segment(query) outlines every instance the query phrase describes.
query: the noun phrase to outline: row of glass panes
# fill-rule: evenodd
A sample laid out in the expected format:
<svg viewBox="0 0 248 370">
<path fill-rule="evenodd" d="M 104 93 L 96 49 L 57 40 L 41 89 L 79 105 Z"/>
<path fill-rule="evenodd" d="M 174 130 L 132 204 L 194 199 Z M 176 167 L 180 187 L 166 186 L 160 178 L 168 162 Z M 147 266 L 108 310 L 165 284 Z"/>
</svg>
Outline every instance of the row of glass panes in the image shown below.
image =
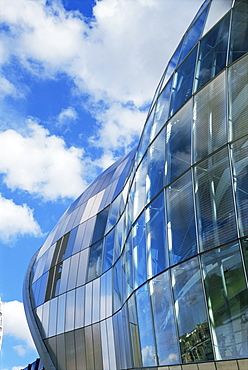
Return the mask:
<svg viewBox="0 0 248 370">
<path fill-rule="evenodd" d="M 157 276 L 137 289 L 118 313 L 113 316 L 116 357 L 126 356 L 125 362 L 130 354 L 125 352 L 132 347 L 133 366 L 151 366 L 203 361 L 245 357 L 247 355 L 248 341 L 246 334 L 248 322 L 247 316 L 248 304 L 248 293 L 244 268 L 238 243 L 234 243 L 207 252 L 200 256 L 187 261 Z M 54 299 L 36 309 L 36 314 L 42 324 L 43 338 L 51 337 L 69 331 L 93 324 L 111 315 L 112 295 L 111 284 L 105 282 L 103 277 Z M 124 346 L 121 342 L 121 337 L 129 340 Z M 131 342 L 136 339 L 136 346 Z M 117 368 L 123 368 L 120 363 Z M 106 346 L 106 342 L 101 345 Z"/>
<path fill-rule="evenodd" d="M 231 151 L 235 176 L 235 183 L 232 187 L 227 146 L 220 150 L 192 170 L 188 171 L 156 198 L 151 203 L 135 222 L 125 243 L 119 264 L 123 270 L 128 271 L 128 279 L 130 287 L 137 287 L 149 278 L 161 272 L 170 265 L 174 265 L 196 254 L 198 250 L 203 251 L 236 239 L 240 236 L 244 237 L 248 234 L 247 179 L 247 144 L 248 136 L 235 142 Z M 40 305 L 44 301 L 82 284 L 99 276 L 112 266 L 114 253 L 119 257 L 121 247 L 118 247 L 118 253 L 114 250 L 118 244 L 118 226 L 108 233 L 103 240 L 63 261 L 61 260 L 34 283 L 32 287 L 35 300 L 35 306 Z M 54 288 L 48 284 L 50 280 L 58 285 Z M 116 277 L 122 269 L 118 265 Z M 54 293 L 46 298 L 46 291 Z M 195 183 L 193 191 L 192 176 Z M 233 198 L 234 191 L 236 199 Z M 237 208 L 237 215 L 234 208 Z M 51 250 L 53 255 L 55 250 Z"/>
<path fill-rule="evenodd" d="M 160 133 L 150 146 L 137 171 L 130 193 L 128 191 L 128 183 L 124 190 L 111 206 L 108 213 L 104 210 L 107 225 L 105 230 L 99 235 L 99 239 L 113 227 L 115 226 L 125 206 L 129 194 L 129 201 L 125 213 L 118 223 L 116 232 L 122 235 L 121 245 L 131 226 L 131 220 L 134 220 L 146 205 L 149 200 L 153 199 L 166 183 L 173 181 L 191 166 L 192 157 L 191 151 L 196 154 L 192 156 L 198 161 L 226 143 L 228 131 L 230 139 L 235 139 L 245 134 L 247 125 L 245 118 L 247 114 L 247 78 L 246 61 L 248 57 L 244 57 L 236 64 L 230 68 L 230 81 L 229 128 L 227 128 L 225 89 L 225 83 L 224 72 L 219 76 L 194 97 L 193 124 L 191 123 L 192 107 L 190 100 L 175 116 Z M 238 198 L 242 192 L 246 193 L 245 184 L 243 179 L 246 167 L 247 145 L 246 147 L 247 138 L 244 137 L 230 146 L 229 154 L 233 164 L 232 171 L 234 175 L 236 191 Z M 229 169 L 228 156 L 225 148 L 222 151 L 199 163 L 195 168 L 196 180 L 194 189 L 198 189 L 199 183 L 206 180 L 206 170 L 214 176 L 216 184 L 218 180 L 215 174 L 217 170 L 223 173 Z M 66 253 L 65 258 L 90 245 L 94 231 L 96 218 L 95 216 L 71 231 L 68 246 L 68 251 L 71 245 L 71 251 Z M 54 244 L 39 260 L 38 267 L 34 276 L 34 281 L 49 269 L 54 249 Z M 103 260 L 105 264 L 103 272 L 112 265 L 113 249 L 111 252 L 111 245 L 118 242 L 113 230 L 105 239 L 108 246 L 108 252 Z M 178 191 L 178 182 L 185 181 L 183 176 L 168 188 L 169 198 L 173 198 L 172 193 Z M 188 202 L 193 201 L 190 187 L 191 180 L 188 173 L 188 186 L 184 190 L 189 193 Z M 230 174 L 220 179 L 230 186 Z M 243 215 L 245 206 L 240 204 L 240 213 Z M 190 150 L 191 142 L 194 142 L 194 149 Z M 230 213 L 234 215 L 233 208 L 231 203 Z M 120 257 L 116 250 L 115 259 Z M 224 159 L 218 158 L 219 154 Z M 121 226 L 125 223 L 125 229 Z M 240 235 L 244 235 L 243 230 Z M 80 239 L 80 243 L 75 241 Z M 122 246 L 118 246 L 119 251 Z"/>
<path fill-rule="evenodd" d="M 243 0 L 231 11 L 202 39 L 200 43 L 187 57 L 177 69 L 165 86 L 161 84 L 159 95 L 153 107 L 153 113 L 149 116 L 144 129 L 137 154 L 137 162 L 141 158 L 143 151 L 147 146 L 142 144 L 142 140 L 148 141 L 148 132 L 151 132 L 151 141 L 156 133 L 169 117 L 170 117 L 196 92 L 210 80 L 223 70 L 226 66 L 232 63 L 247 52 L 247 39 L 248 35 L 247 16 L 247 5 Z M 232 24 L 229 31 L 230 19 Z M 228 61 L 226 61 L 227 57 L 227 53 L 229 53 Z M 198 61 L 196 64 L 196 57 Z"/>
</svg>

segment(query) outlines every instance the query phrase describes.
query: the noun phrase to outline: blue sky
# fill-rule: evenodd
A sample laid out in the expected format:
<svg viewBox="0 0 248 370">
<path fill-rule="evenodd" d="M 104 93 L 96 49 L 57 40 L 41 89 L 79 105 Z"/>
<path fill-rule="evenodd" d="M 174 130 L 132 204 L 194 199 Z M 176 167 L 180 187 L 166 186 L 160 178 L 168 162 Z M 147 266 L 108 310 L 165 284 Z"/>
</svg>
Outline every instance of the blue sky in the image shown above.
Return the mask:
<svg viewBox="0 0 248 370">
<path fill-rule="evenodd" d="M 136 144 L 144 123 L 148 107 L 165 66 L 202 1 L 198 0 L 52 0 L 1 0 L 0 21 L 0 235 L 0 296 L 3 302 L 4 318 L 4 333 L 0 364 L 2 370 L 19 370 L 37 357 L 25 320 L 22 301 L 22 286 L 28 264 L 33 254 L 44 242 L 49 232 L 69 205 L 99 173 Z"/>
</svg>

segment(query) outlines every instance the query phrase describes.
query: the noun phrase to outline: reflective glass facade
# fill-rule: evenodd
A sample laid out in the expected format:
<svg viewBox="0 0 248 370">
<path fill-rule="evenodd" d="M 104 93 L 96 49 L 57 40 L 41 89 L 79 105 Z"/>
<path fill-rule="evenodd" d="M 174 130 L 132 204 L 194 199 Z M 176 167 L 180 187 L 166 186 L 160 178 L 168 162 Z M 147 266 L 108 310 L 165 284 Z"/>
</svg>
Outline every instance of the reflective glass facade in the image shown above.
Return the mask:
<svg viewBox="0 0 248 370">
<path fill-rule="evenodd" d="M 154 97 L 138 147 L 114 164 L 95 180 L 64 214 L 42 247 L 32 259 L 27 274 L 24 289 L 25 308 L 30 328 L 45 369 L 69 370 L 160 369 L 168 369 L 167 366 L 197 363 L 199 369 L 215 369 L 221 361 L 227 360 L 226 369 L 246 369 L 248 350 L 248 126 L 247 16 L 248 1 L 207 0 L 202 5 L 167 66 Z"/>
</svg>

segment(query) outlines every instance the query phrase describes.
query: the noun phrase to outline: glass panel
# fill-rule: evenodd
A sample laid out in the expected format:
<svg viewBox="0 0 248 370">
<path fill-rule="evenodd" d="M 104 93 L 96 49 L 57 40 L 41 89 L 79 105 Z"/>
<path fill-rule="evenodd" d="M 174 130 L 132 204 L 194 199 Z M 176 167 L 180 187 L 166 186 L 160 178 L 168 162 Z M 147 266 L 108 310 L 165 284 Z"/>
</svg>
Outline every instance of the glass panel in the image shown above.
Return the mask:
<svg viewBox="0 0 248 370">
<path fill-rule="evenodd" d="M 200 16 L 193 25 L 187 32 L 184 38 L 182 50 L 179 61 L 180 64 L 181 62 L 195 45 L 198 41 L 201 35 L 205 21 L 207 13 L 208 13 L 208 9 L 206 9 Z"/>
<path fill-rule="evenodd" d="M 108 370 L 110 369 L 109 362 L 108 349 L 107 334 L 106 325 L 106 321 L 102 321 L 101 323 L 100 321 L 101 331 L 101 342 L 103 366 L 103 370 Z"/>
<path fill-rule="evenodd" d="M 84 236 L 82 243 L 81 249 L 85 249 L 86 248 L 90 245 L 92 237 L 93 232 L 95 227 L 96 216 L 93 217 L 86 221 L 86 226 Z"/>
<path fill-rule="evenodd" d="M 84 291 L 85 287 L 83 286 L 77 289 L 76 290 L 76 294 L 75 313 L 75 328 L 79 328 L 84 326 L 84 304 L 85 306 L 84 296 L 85 292 Z"/>
<path fill-rule="evenodd" d="M 93 287 L 92 291 L 93 297 L 92 317 L 92 321 L 93 323 L 99 321 L 100 317 L 100 278 L 99 278 L 93 281 Z"/>
<path fill-rule="evenodd" d="M 135 177 L 134 184 L 135 188 L 134 193 L 133 214 L 133 220 L 135 220 L 144 207 L 146 203 L 146 186 L 147 166 L 147 154 L 143 159 L 141 163 L 136 172 Z"/>
<path fill-rule="evenodd" d="M 72 255 L 72 251 L 74 246 L 77 233 L 78 229 L 79 228 L 75 228 L 69 233 L 69 237 L 65 252 L 63 256 L 63 259 L 65 259 L 71 256 Z"/>
<path fill-rule="evenodd" d="M 114 240 L 115 230 L 113 230 L 105 237 L 104 242 L 104 249 L 102 267 L 102 271 L 103 273 L 109 269 L 112 265 L 113 261 Z"/>
<path fill-rule="evenodd" d="M 164 182 L 164 176 L 165 154 L 165 128 L 159 135 L 151 145 L 148 151 L 148 173 L 146 179 L 147 202 L 149 202 L 152 198 L 156 196 L 158 192 L 162 189 Z"/>
<path fill-rule="evenodd" d="M 76 228 L 73 230 L 76 230 L 72 233 L 76 233 L 75 241 L 74 242 L 72 254 L 74 254 L 81 250 L 82 246 L 82 243 L 86 227 L 86 222 L 85 222 L 81 224 Z"/>
<path fill-rule="evenodd" d="M 241 137 L 243 135 L 247 134 L 248 101 L 248 73 L 247 69 L 248 59 L 248 55 L 239 61 L 229 68 L 228 78 L 229 88 L 229 94 L 230 132 L 230 140 Z"/>
<path fill-rule="evenodd" d="M 55 337 L 51 338 L 48 338 L 50 339 L 44 341 L 45 343 L 46 348 L 47 346 L 49 353 L 49 355 L 53 361 L 54 367 L 55 365 L 57 369 L 57 338 Z M 24 369 L 25 370 L 30 370 L 30 368 L 29 366 Z M 42 368 L 43 370 L 43 367 Z"/>
<path fill-rule="evenodd" d="M 74 323 L 75 313 L 75 290 L 68 292 L 66 296 L 66 308 L 65 315 L 66 313 L 65 320 L 65 331 L 69 331 L 74 329 L 75 321 Z"/>
<path fill-rule="evenodd" d="M 121 259 L 119 259 L 113 268 L 113 280 L 114 278 L 113 287 L 113 298 L 114 312 L 116 312 L 120 307 L 122 302 L 121 279 L 120 260 Z"/>
<path fill-rule="evenodd" d="M 93 324 L 92 330 L 93 328 L 93 337 L 94 355 L 94 359 L 95 369 L 102 369 L 103 360 L 102 357 L 101 336 L 100 325 L 99 323 L 94 325 Z"/>
<path fill-rule="evenodd" d="M 247 2 L 243 1 L 235 7 L 233 11 L 232 22 L 231 35 L 230 50 L 229 63 L 231 63 L 243 55 L 248 51 L 248 47 L 247 43 L 248 37 L 248 21 L 247 23 L 248 11 Z"/>
<path fill-rule="evenodd" d="M 95 369 L 94 362 L 94 356 L 93 345 L 92 330 L 92 326 L 89 326 L 85 328 L 85 336 L 86 354 L 86 368 L 94 370 Z"/>
<path fill-rule="evenodd" d="M 193 127 L 194 139 L 194 160 L 195 162 L 205 157 L 218 149 L 227 142 L 227 129 L 226 104 L 225 73 L 222 73 L 195 96 L 194 103 L 194 123 Z"/>
<path fill-rule="evenodd" d="M 197 258 L 194 258 L 172 269 L 172 284 L 174 293 L 175 305 L 175 309 L 178 327 L 180 349 L 181 349 L 182 362 L 185 363 L 213 360 L 213 355 L 206 309 L 201 278 L 199 263 Z"/>
<path fill-rule="evenodd" d="M 84 329 L 80 329 L 75 331 L 75 346 L 76 358 L 76 362 L 77 370 L 87 370 L 86 367 L 86 363 L 85 344 Z"/>
<path fill-rule="evenodd" d="M 191 177 L 191 171 L 189 171 L 167 188 L 167 212 L 168 218 L 167 223 L 168 245 L 170 257 L 170 264 L 175 264 L 197 253 L 197 246 L 194 211 L 192 182 Z"/>
<path fill-rule="evenodd" d="M 49 319 L 50 305 L 50 301 L 44 303 L 43 307 L 42 320 L 43 332 L 43 336 L 44 338 L 48 337 L 49 327 Z"/>
<path fill-rule="evenodd" d="M 128 301 L 128 308 L 129 328 L 131 340 L 131 348 L 132 352 L 133 366 L 140 367 L 142 366 L 141 355 L 140 345 L 138 329 L 137 311 L 136 308 L 135 295 L 132 295 Z"/>
<path fill-rule="evenodd" d="M 57 336 L 57 368 L 60 369 L 66 369 L 65 349 L 65 338 L 64 334 L 60 334 L 62 335 Z"/>
<path fill-rule="evenodd" d="M 170 100 L 172 84 L 172 77 L 168 82 L 167 84 L 158 98 L 155 109 L 155 115 L 153 125 L 151 131 L 151 141 L 152 141 L 158 132 L 163 126 L 167 120 L 168 119 L 169 109 Z"/>
<path fill-rule="evenodd" d="M 106 225 L 107 221 L 109 208 L 107 208 L 105 209 L 97 215 L 96 222 L 96 226 L 94 229 L 94 231 L 91 243 L 93 244 L 94 243 L 98 240 L 102 238 L 104 235 Z"/>
<path fill-rule="evenodd" d="M 57 298 L 50 300 L 50 306 L 49 321 L 48 332 L 49 330 L 48 336 L 51 336 L 49 337 L 56 335 L 57 313 L 58 298 Z"/>
<path fill-rule="evenodd" d="M 139 218 L 133 227 L 132 231 L 133 235 L 133 253 L 134 275 L 134 286 L 135 288 L 140 286 L 147 278 L 147 274 L 146 269 L 147 271 L 146 252 L 146 240 L 145 225 L 144 212 Z"/>
<path fill-rule="evenodd" d="M 208 17 L 207 16 L 207 21 L 204 30 L 204 34 L 206 34 L 216 23 L 220 19 L 224 16 L 227 11 L 231 9 L 232 4 L 233 0 L 220 0 L 216 1 L 211 1 L 210 11 Z"/>
<path fill-rule="evenodd" d="M 180 66 L 176 72 L 174 76 L 173 84 L 172 89 L 172 96 L 170 108 L 170 117 L 190 98 L 192 94 L 192 90 L 194 74 L 196 58 L 197 48 L 195 48 L 188 56 Z"/>
<path fill-rule="evenodd" d="M 86 284 L 85 289 L 85 306 L 84 304 L 85 309 L 84 314 L 85 312 L 85 326 L 90 325 L 92 322 L 92 282 Z"/>
<path fill-rule="evenodd" d="M 150 141 L 150 134 L 153 123 L 154 113 L 154 109 L 153 109 L 145 124 L 144 128 L 142 132 L 139 144 L 137 151 L 136 158 L 136 164 L 138 165 L 146 150 Z"/>
<path fill-rule="evenodd" d="M 191 163 L 191 135 L 192 105 L 192 101 L 191 101 L 183 107 L 173 118 L 167 125 L 166 140 L 166 158 L 167 160 L 165 170 L 167 183 L 172 181 L 190 167 Z"/>
<path fill-rule="evenodd" d="M 112 306 L 113 287 L 112 270 L 111 268 L 106 274 L 106 315 L 107 317 L 111 315 L 112 315 L 113 311 Z"/>
<path fill-rule="evenodd" d="M 199 164 L 196 168 L 196 204 L 199 235 L 200 237 L 200 246 L 202 250 L 204 250 L 215 247 L 229 241 L 237 238 L 237 232 L 234 209 L 232 189 L 229 164 L 227 147 L 220 151 Z"/>
<path fill-rule="evenodd" d="M 233 143 L 231 147 L 232 151 L 231 150 L 232 155 L 234 180 L 234 187 L 236 195 L 236 199 L 238 212 L 238 219 L 240 234 L 242 236 L 248 235 L 248 159 L 247 161 L 248 153 L 248 135 L 243 138 Z"/>
<path fill-rule="evenodd" d="M 155 349 L 153 331 L 151 311 L 150 302 L 148 294 L 148 288 L 147 283 L 140 288 L 136 291 L 137 307 L 137 311 L 138 323 L 140 339 L 142 360 L 143 366 L 152 366 L 157 365 L 157 357 Z"/>
<path fill-rule="evenodd" d="M 71 259 L 69 275 L 67 278 L 68 278 L 67 290 L 70 290 L 76 287 L 76 283 L 78 270 L 79 258 L 79 254 L 77 254 L 73 256 L 72 255 Z"/>
<path fill-rule="evenodd" d="M 248 340 L 247 333 L 248 293 L 238 244 L 217 249 L 202 255 L 202 261 L 204 273 L 204 278 L 211 321 L 212 336 L 214 343 L 215 353 L 217 360 L 226 359 L 247 357 Z"/>
<path fill-rule="evenodd" d="M 161 274 L 150 282 L 150 291 L 154 324 L 155 333 L 159 366 L 160 365 L 180 364 L 180 358 L 178 346 L 178 339 L 175 322 L 173 306 L 171 294 L 171 283 L 169 277 L 169 272 L 164 272 L 166 273 Z"/>
<path fill-rule="evenodd" d="M 71 258 L 68 258 L 68 259 L 64 261 L 62 266 L 61 269 L 61 276 L 59 288 L 59 294 L 60 294 L 64 293 L 67 289 L 68 277 L 69 271 L 71 260 Z"/>
<path fill-rule="evenodd" d="M 131 235 L 130 235 L 125 244 L 125 245 L 122 257 L 122 263 L 123 273 L 125 277 L 123 284 L 125 283 L 126 285 L 125 289 L 126 293 L 126 297 L 127 297 L 132 293 L 133 289 L 133 270 L 132 245 L 132 239 Z"/>
<path fill-rule="evenodd" d="M 202 40 L 200 44 L 199 56 L 197 66 L 195 90 L 196 91 L 207 83 L 211 79 L 226 67 L 227 48 L 230 18 L 230 13 L 216 25 Z"/>
<path fill-rule="evenodd" d="M 65 294 L 58 296 L 58 306 L 57 323 L 57 334 L 63 333 L 65 329 L 65 319 L 66 301 L 66 294 Z"/>
<path fill-rule="evenodd" d="M 152 277 L 165 269 L 168 265 L 166 238 L 165 208 L 164 207 L 164 193 L 161 193 L 149 206 L 146 211 L 146 231 L 147 253 L 147 262 L 148 278 Z"/>
<path fill-rule="evenodd" d="M 107 333 L 108 339 L 109 353 L 109 357 L 110 369 L 116 370 L 116 356 L 115 351 L 116 353 L 114 340 L 113 327 L 112 318 L 109 318 L 107 321 Z"/>
<path fill-rule="evenodd" d="M 65 341 L 66 359 L 66 365 L 68 370 L 71 369 L 76 369 L 75 354 L 75 344 L 74 331 L 70 332 L 65 334 Z"/>
<path fill-rule="evenodd" d="M 101 241 L 97 243 L 90 247 L 90 253 L 88 266 L 88 270 L 87 281 L 89 281 L 95 278 L 101 274 L 102 256 L 102 246 L 103 242 Z"/>
</svg>

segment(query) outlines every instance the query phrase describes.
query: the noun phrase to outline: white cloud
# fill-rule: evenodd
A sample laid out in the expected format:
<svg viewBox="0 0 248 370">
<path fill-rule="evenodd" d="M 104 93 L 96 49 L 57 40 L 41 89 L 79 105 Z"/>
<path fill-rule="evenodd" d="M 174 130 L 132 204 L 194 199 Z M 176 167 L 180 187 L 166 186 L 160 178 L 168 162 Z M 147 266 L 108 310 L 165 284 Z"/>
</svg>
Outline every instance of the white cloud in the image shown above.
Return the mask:
<svg viewBox="0 0 248 370">
<path fill-rule="evenodd" d="M 46 200 L 55 200 L 60 197 L 72 197 L 74 198 L 84 190 L 86 183 L 81 179 L 84 171 L 82 162 L 83 150 L 72 146 L 67 148 L 64 140 L 54 135 L 50 135 L 48 131 L 38 124 L 29 121 L 28 126 L 29 130 L 23 135 L 13 130 L 7 130 L 0 133 L 0 171 L 4 176 L 3 180 L 8 187 L 12 190 L 19 189 L 41 196 Z"/>
<path fill-rule="evenodd" d="M 64 109 L 63 109 L 59 114 L 57 118 L 57 124 L 60 126 L 68 125 L 70 122 L 75 121 L 78 117 L 78 115 L 76 111 L 73 107 L 69 107 Z"/>
<path fill-rule="evenodd" d="M 10 336 L 21 342 L 20 346 L 16 346 L 15 350 L 21 350 L 21 348 L 31 349 L 36 350 L 28 327 L 25 315 L 23 304 L 22 302 L 15 300 L 16 301 L 3 302 L 3 306 L 4 328 L 4 336 Z"/>
<path fill-rule="evenodd" d="M 90 94 L 92 99 L 96 101 L 103 100 L 109 104 L 104 107 L 106 114 L 100 127 L 100 136 L 106 137 L 110 124 L 114 125 L 119 129 L 122 113 L 127 114 L 122 108 L 115 120 L 110 123 L 106 120 L 110 114 L 108 107 L 114 104 L 123 104 L 132 101 L 138 109 L 151 100 L 153 92 L 166 64 L 195 13 L 203 0 L 105 0 L 97 1 L 93 9 L 95 18 L 89 26 L 78 12 L 66 12 L 59 1 L 52 1 L 48 7 L 46 0 L 2 0 L 1 20 L 9 25 L 9 32 L 4 32 L 2 46 L 4 53 L 3 63 L 10 59 L 11 55 L 17 57 L 22 65 L 40 77 L 52 77 L 59 72 L 65 73 L 73 79 L 81 92 Z M 140 120 L 136 126 L 141 127 Z"/>
<path fill-rule="evenodd" d="M 15 98 L 18 98 L 23 97 L 23 94 L 20 94 L 15 86 L 8 80 L 4 77 L 0 77 L 0 97 L 3 98 L 6 96 L 10 96 L 9 95 Z"/>
<path fill-rule="evenodd" d="M 5 243 L 9 243 L 21 235 L 27 234 L 35 236 L 41 236 L 42 234 L 40 228 L 38 224 L 34 218 L 33 212 L 26 204 L 22 205 L 18 205 L 13 202 L 13 200 L 4 198 L 0 193 L 0 240 Z"/>
</svg>

